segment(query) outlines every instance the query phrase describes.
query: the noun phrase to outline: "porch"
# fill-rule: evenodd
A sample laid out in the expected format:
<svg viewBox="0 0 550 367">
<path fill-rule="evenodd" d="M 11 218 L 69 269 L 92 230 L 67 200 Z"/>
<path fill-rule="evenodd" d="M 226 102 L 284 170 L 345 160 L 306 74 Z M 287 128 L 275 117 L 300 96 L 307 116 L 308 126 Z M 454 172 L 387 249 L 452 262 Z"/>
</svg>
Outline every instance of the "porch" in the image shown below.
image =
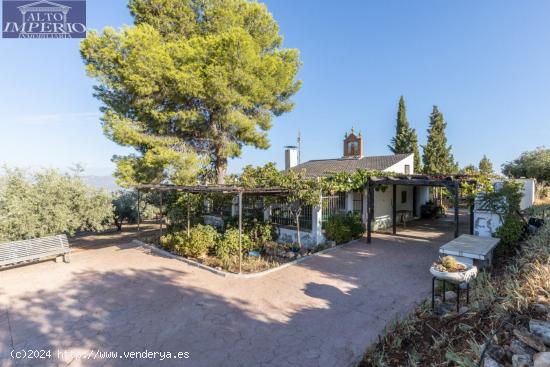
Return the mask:
<svg viewBox="0 0 550 367">
<path fill-rule="evenodd" d="M 460 183 L 465 180 L 472 183 L 471 178 L 466 176 L 451 176 L 441 175 L 437 176 L 423 175 L 395 175 L 386 177 L 372 177 L 362 190 L 350 192 L 340 192 L 333 195 L 322 195 L 320 206 L 312 209 L 304 219 L 310 226 L 303 228 L 312 228 L 311 235 L 307 234 L 309 240 L 316 244 L 321 243 L 325 240 L 324 231 L 324 225 L 332 216 L 350 213 L 360 215 L 367 228 L 366 234 L 367 242 L 371 242 L 372 233 L 376 231 L 385 231 L 390 228 L 393 235 L 397 234 L 398 226 L 404 224 L 408 227 L 421 218 L 422 207 L 431 200 L 430 188 L 440 188 L 448 190 L 452 194 L 453 205 L 443 220 L 453 226 L 452 233 L 455 237 L 462 233 L 472 233 L 473 227 L 471 212 L 463 214 L 469 219 L 465 225 L 458 219 L 461 215 L 459 209 Z M 421 220 L 419 224 L 425 227 L 431 220 Z"/>
</svg>

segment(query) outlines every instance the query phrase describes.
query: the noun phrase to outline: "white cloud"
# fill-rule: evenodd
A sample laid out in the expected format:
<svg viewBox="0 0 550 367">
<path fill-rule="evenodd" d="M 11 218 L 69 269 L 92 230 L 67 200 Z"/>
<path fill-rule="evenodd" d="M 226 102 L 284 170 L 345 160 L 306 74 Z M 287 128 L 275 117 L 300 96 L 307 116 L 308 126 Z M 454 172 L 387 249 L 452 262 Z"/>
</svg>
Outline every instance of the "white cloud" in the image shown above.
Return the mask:
<svg viewBox="0 0 550 367">
<path fill-rule="evenodd" d="M 51 114 L 33 115 L 29 115 L 17 116 L 11 119 L 11 121 L 17 124 L 34 125 L 47 125 L 63 123 L 97 122 L 101 115 L 99 112 L 81 112 L 79 113 L 63 113 Z"/>
</svg>

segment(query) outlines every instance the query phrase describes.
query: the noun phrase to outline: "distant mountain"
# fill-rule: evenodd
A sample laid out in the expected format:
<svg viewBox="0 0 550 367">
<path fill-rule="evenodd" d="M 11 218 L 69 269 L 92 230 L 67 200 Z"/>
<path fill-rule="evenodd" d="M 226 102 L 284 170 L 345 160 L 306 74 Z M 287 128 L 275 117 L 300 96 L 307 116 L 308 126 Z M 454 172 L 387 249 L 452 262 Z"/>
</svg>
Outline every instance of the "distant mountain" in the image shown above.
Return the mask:
<svg viewBox="0 0 550 367">
<path fill-rule="evenodd" d="M 90 185 L 94 187 L 104 189 L 111 192 L 123 189 L 116 184 L 114 177 L 110 176 L 89 176 L 83 176 L 84 181 Z"/>
</svg>

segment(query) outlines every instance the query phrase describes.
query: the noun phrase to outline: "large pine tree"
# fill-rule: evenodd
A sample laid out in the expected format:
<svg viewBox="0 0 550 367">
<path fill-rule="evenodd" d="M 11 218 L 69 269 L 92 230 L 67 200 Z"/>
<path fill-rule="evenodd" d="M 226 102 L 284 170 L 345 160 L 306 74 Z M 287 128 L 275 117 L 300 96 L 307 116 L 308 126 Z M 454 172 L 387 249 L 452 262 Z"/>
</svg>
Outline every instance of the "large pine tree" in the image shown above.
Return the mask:
<svg viewBox="0 0 550 367">
<path fill-rule="evenodd" d="M 414 153 L 414 167 L 415 171 L 420 172 L 421 170 L 421 164 L 420 155 L 418 147 L 418 137 L 415 129 L 410 127 L 406 114 L 406 108 L 404 98 L 402 95 L 399 101 L 396 126 L 396 135 L 392 138 L 391 143 L 388 147 L 395 154 L 403 154 Z"/>
<path fill-rule="evenodd" d="M 437 106 L 434 106 L 432 113 L 430 116 L 430 127 L 428 130 L 428 135 L 427 144 L 423 148 L 424 152 L 423 156 L 424 172 L 428 174 L 447 173 L 452 173 L 456 172 L 458 168 L 451 151 L 451 145 L 447 146 L 447 139 L 445 133 L 446 123 L 442 114 L 439 110 Z"/>
<path fill-rule="evenodd" d="M 224 183 L 229 159 L 239 157 L 245 145 L 266 150 L 269 146 L 268 133 L 275 117 L 292 110 L 294 104 L 290 99 L 299 89 L 301 83 L 295 79 L 301 64 L 298 50 L 284 48 L 277 23 L 264 4 L 245 0 L 130 0 L 129 5 L 135 24 L 118 30 L 107 28 L 101 33 L 91 31 L 81 45 L 81 52 L 88 75 L 96 79 L 95 96 L 102 101 L 103 127 L 108 138 L 121 145 L 135 148 L 135 154 L 113 157 L 118 166 L 116 174 L 121 184 L 170 182 L 177 183 L 196 182 L 195 174 L 201 167 L 220 184 Z"/>
</svg>

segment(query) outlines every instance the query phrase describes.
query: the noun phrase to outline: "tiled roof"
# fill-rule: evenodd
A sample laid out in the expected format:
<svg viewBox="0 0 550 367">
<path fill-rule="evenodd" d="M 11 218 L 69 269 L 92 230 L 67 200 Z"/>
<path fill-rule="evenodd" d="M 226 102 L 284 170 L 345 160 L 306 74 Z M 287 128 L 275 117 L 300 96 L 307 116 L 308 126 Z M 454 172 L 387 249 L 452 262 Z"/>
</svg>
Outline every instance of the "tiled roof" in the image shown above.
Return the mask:
<svg viewBox="0 0 550 367">
<path fill-rule="evenodd" d="M 387 169 L 406 158 L 411 154 L 395 154 L 397 155 L 375 156 L 359 158 L 346 158 L 317 160 L 312 160 L 293 167 L 292 170 L 301 171 L 305 170 L 306 175 L 310 177 L 316 177 L 330 175 L 331 173 L 344 172 L 352 173 L 360 169 L 383 171 Z"/>
</svg>

